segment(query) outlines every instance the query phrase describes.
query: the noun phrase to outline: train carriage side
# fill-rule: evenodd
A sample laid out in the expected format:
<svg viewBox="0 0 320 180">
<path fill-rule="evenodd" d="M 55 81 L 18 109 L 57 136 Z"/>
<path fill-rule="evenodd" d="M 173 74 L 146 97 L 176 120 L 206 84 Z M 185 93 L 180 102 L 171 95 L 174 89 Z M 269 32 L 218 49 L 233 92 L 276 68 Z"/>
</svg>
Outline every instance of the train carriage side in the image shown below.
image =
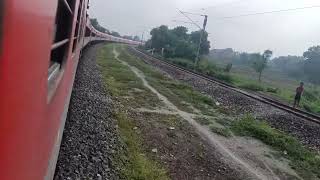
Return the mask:
<svg viewBox="0 0 320 180">
<path fill-rule="evenodd" d="M 3 32 L 2 49 L 0 60 L 0 91 L 1 95 L 0 108 L 0 179 L 15 179 L 34 180 L 52 177 L 57 153 L 66 114 L 74 76 L 81 48 L 85 24 L 84 18 L 86 13 L 88 0 L 49 1 L 31 0 L 27 1 L 13 0 L 4 0 L 3 26 L 1 28 Z"/>
<path fill-rule="evenodd" d="M 91 26 L 87 11 L 89 0 L 55 0 L 50 2 L 39 0 L 22 1 L 18 0 L 1 0 L 0 5 L 0 83 L 1 87 L 0 114 L 0 179 L 9 180 L 21 179 L 25 180 L 52 179 L 56 163 L 68 108 L 69 101 L 80 54 L 82 48 L 91 42 L 99 40 L 132 44 L 139 44 L 139 42 L 130 41 L 99 32 Z"/>
</svg>

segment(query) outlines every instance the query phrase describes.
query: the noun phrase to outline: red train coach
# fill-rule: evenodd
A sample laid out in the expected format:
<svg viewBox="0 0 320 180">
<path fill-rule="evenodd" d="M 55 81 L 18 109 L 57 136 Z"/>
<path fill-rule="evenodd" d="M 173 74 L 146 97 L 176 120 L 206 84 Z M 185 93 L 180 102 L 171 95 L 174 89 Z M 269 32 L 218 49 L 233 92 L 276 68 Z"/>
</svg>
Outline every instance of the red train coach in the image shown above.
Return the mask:
<svg viewBox="0 0 320 180">
<path fill-rule="evenodd" d="M 53 0 L 49 1 L 39 0 L 0 0 L 0 92 L 1 96 L 0 101 L 0 180 L 33 180 L 52 179 L 59 149 L 75 74 L 81 50 L 85 46 L 89 43 L 96 40 L 124 43 L 138 45 L 140 42 L 114 37 L 97 31 L 91 26 L 87 12 L 89 0 Z"/>
</svg>

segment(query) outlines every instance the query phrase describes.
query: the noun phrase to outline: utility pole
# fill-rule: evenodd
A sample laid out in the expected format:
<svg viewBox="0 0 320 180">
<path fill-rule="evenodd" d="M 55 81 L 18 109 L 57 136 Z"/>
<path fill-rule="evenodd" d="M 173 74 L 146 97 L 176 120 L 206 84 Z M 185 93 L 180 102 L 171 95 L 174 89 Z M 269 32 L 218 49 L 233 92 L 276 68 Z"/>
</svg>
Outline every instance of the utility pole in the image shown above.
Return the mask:
<svg viewBox="0 0 320 180">
<path fill-rule="evenodd" d="M 194 67 L 196 67 L 200 58 L 199 56 L 200 56 L 201 45 L 202 43 L 202 38 L 205 32 L 206 27 L 207 23 L 208 16 L 206 15 L 202 15 L 200 16 L 204 16 L 203 28 L 201 29 L 200 30 L 200 36 L 198 48 L 196 57 L 194 65 Z"/>
<path fill-rule="evenodd" d="M 179 12 L 186 17 L 189 21 L 200 29 L 200 37 L 199 41 L 198 48 L 194 64 L 194 69 L 197 65 L 199 60 L 200 52 L 201 48 L 202 40 L 207 24 L 208 19 L 208 15 L 198 14 L 187 12 L 180 11 L 178 8 L 178 10 Z M 186 14 L 196 15 L 199 16 L 203 16 L 204 18 L 204 20 L 202 28 L 194 21 L 188 16 Z"/>
<path fill-rule="evenodd" d="M 143 43 L 144 34 L 144 30 L 142 33 L 141 39 L 141 43 Z"/>
</svg>

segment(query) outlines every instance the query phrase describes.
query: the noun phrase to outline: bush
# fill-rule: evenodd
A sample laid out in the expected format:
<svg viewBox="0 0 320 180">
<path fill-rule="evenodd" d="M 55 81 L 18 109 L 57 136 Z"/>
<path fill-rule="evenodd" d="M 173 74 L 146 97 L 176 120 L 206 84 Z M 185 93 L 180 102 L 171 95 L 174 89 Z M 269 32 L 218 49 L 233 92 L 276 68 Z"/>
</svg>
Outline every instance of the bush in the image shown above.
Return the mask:
<svg viewBox="0 0 320 180">
<path fill-rule="evenodd" d="M 186 68 L 191 69 L 193 68 L 193 64 L 194 65 L 192 60 L 177 58 L 173 58 L 168 60 L 175 64 Z"/>
<path fill-rule="evenodd" d="M 302 107 L 307 111 L 313 113 L 318 113 L 319 115 L 320 111 L 320 107 L 319 103 L 315 102 L 307 102 L 305 101 L 302 103 Z"/>
<path fill-rule="evenodd" d="M 304 90 L 303 96 L 304 96 L 306 100 L 313 102 L 318 100 L 317 93 L 317 92 L 310 91 L 306 90 Z"/>
<path fill-rule="evenodd" d="M 248 84 L 243 84 L 239 86 L 241 88 L 250 90 L 255 91 L 264 91 L 264 90 L 263 86 L 259 85 L 260 84 L 250 83 L 246 83 Z"/>
<path fill-rule="evenodd" d="M 303 104 L 303 107 L 306 111 L 311 112 L 312 112 L 312 110 L 311 106 L 307 104 Z"/>
<path fill-rule="evenodd" d="M 232 65 L 234 64 L 231 63 L 227 64 L 224 70 L 224 72 L 230 73 L 229 72 L 231 71 L 232 67 Z"/>
<path fill-rule="evenodd" d="M 209 75 L 215 72 L 220 71 L 220 70 L 214 63 L 210 62 L 206 59 L 202 59 L 198 64 L 197 68 L 196 66 L 197 71 L 205 74 Z"/>
<path fill-rule="evenodd" d="M 272 93 L 278 93 L 279 89 L 277 88 L 267 87 L 266 91 Z"/>
<path fill-rule="evenodd" d="M 233 81 L 232 77 L 228 74 L 220 73 L 216 73 L 212 76 L 218 79 L 228 83 L 232 83 Z"/>
</svg>

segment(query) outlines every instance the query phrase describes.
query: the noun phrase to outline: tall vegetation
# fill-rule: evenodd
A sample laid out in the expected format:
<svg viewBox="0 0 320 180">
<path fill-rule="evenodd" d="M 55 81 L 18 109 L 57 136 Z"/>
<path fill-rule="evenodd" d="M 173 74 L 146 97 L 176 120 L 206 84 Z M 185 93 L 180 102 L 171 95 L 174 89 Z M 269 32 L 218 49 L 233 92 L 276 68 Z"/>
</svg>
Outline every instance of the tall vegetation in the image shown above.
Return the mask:
<svg viewBox="0 0 320 180">
<path fill-rule="evenodd" d="M 272 59 L 270 66 L 274 69 L 279 70 L 283 72 L 289 76 L 295 79 L 300 80 L 304 77 L 304 59 L 305 61 L 304 57 L 300 56 L 292 56 L 288 55 L 290 56 L 282 56 Z"/>
<path fill-rule="evenodd" d="M 110 33 L 109 30 L 100 25 L 97 19 L 95 18 L 91 19 L 90 18 L 91 25 L 97 30 L 101 32 L 109 34 Z"/>
<path fill-rule="evenodd" d="M 310 47 L 303 55 L 306 60 L 305 63 L 304 70 L 305 74 L 309 81 L 314 83 L 316 84 L 320 84 L 320 46 L 312 46 L 314 47 Z"/>
<path fill-rule="evenodd" d="M 307 81 L 316 84 L 320 84 L 320 46 L 314 46 L 309 48 L 306 52 L 303 53 L 303 56 L 290 56 L 292 55 L 276 57 L 270 60 L 263 59 L 264 54 L 261 55 L 258 53 L 237 52 L 230 48 L 224 49 L 214 49 L 210 51 L 209 55 L 212 59 L 217 60 L 226 64 L 231 63 L 235 65 L 241 65 L 254 67 L 255 70 L 260 74 L 260 70 L 265 68 L 266 64 L 273 70 L 278 70 L 292 78 L 298 80 Z"/>
<path fill-rule="evenodd" d="M 263 54 L 261 56 L 259 53 L 255 54 L 255 58 L 253 59 L 255 59 L 252 65 L 252 66 L 254 69 L 259 75 L 259 82 L 261 82 L 261 78 L 263 70 L 267 67 L 268 60 L 271 58 L 272 54 L 273 54 L 271 50 L 265 50 Z"/>
<path fill-rule="evenodd" d="M 196 55 L 199 42 L 200 36 L 201 31 L 197 31 L 189 33 L 187 27 L 179 26 L 170 30 L 166 25 L 162 25 L 162 26 L 152 29 L 151 33 L 151 39 L 145 44 L 149 48 L 154 48 L 156 52 L 161 53 L 168 58 L 181 58 L 194 59 Z M 202 42 L 200 46 L 200 55 L 204 55 L 209 53 L 210 46 L 210 42 L 208 40 L 208 33 L 204 31 L 202 38 Z"/>
</svg>

